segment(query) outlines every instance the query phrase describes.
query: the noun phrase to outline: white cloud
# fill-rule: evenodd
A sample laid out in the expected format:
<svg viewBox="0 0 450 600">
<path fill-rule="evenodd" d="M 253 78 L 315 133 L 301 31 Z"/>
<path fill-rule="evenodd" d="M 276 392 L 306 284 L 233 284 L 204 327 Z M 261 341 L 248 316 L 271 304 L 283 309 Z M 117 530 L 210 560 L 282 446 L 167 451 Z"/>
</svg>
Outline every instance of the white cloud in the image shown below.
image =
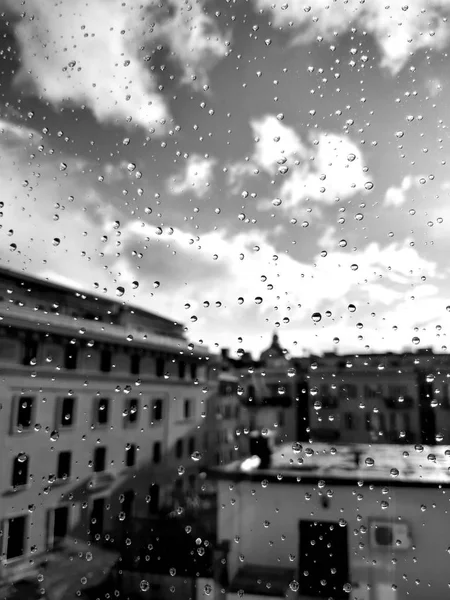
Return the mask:
<svg viewBox="0 0 450 600">
<path fill-rule="evenodd" d="M 171 192 L 177 195 L 190 191 L 196 196 L 201 198 L 207 195 L 211 180 L 213 177 L 213 172 L 217 161 L 213 158 L 206 158 L 198 154 L 193 154 L 187 159 L 184 171 L 181 177 L 174 177 L 171 182 L 168 182 L 168 187 Z"/>
<path fill-rule="evenodd" d="M 304 262 L 280 250 L 270 234 L 256 229 L 240 234 L 231 234 L 223 228 L 201 235 L 197 229 L 171 229 L 167 222 L 161 231 L 159 222 L 128 217 L 119 211 L 120 199 L 115 203 L 110 187 L 97 186 L 93 189 L 81 171 L 68 169 L 67 176 L 58 169 L 62 155 L 55 157 L 41 155 L 39 171 L 30 160 L 30 144 L 19 132 L 16 141 L 0 142 L 0 183 L 5 201 L 0 235 L 2 264 L 53 278 L 60 276 L 84 289 L 115 296 L 117 287 L 123 285 L 126 291 L 122 299 L 174 318 L 189 325 L 188 335 L 195 340 L 202 339 L 210 346 L 217 342 L 224 345 L 238 344 L 237 337 L 244 336 L 242 345 L 253 350 L 266 344 L 265 334 L 269 334 L 276 322 L 280 323 L 283 344 L 289 344 L 296 339 L 315 350 L 322 350 L 332 344 L 333 336 L 341 337 L 340 348 L 346 344 L 358 347 L 356 321 L 338 320 L 323 330 L 325 315 L 319 327 L 314 327 L 310 315 L 316 311 L 348 314 L 347 303 L 357 303 L 359 312 L 368 303 L 377 314 L 379 333 L 370 328 L 371 319 L 364 320 L 364 332 L 371 331 L 371 346 L 383 343 L 384 318 L 404 329 L 399 345 L 412 338 L 414 326 L 445 313 L 446 297 L 445 289 L 447 273 L 432 260 L 421 256 L 416 248 L 397 243 L 384 247 L 374 243 L 355 252 L 344 249 L 329 250 L 326 257 L 317 256 L 310 262 Z M 426 275 L 427 282 L 422 286 L 419 278 Z M 425 309 L 427 301 L 432 308 L 428 314 Z M 289 326 L 283 324 L 283 318 L 290 318 Z M 262 304 L 254 302 L 257 296 L 262 298 Z M 75 200 L 69 200 L 75 189 Z"/>
<path fill-rule="evenodd" d="M 375 0 L 339 2 L 331 2 L 327 0 L 316 0 L 307 11 L 303 2 L 284 2 L 284 0 L 254 0 L 258 8 L 270 10 L 272 14 L 272 23 L 274 27 L 287 26 L 291 21 L 295 28 L 303 30 L 296 37 L 296 43 L 310 43 L 319 35 L 328 40 L 335 39 L 336 33 L 344 33 L 353 26 L 362 31 L 366 31 L 374 36 L 382 55 L 382 65 L 390 70 L 392 74 L 399 72 L 409 60 L 411 54 L 421 49 L 430 49 L 441 50 L 446 46 L 450 38 L 450 32 L 445 18 L 449 13 L 448 0 L 430 0 L 425 3 L 421 0 L 411 0 L 405 4 L 401 2 L 392 2 L 388 4 Z M 351 58 L 358 62 L 358 53 Z"/>
<path fill-rule="evenodd" d="M 408 200 L 407 196 L 407 192 L 411 190 L 415 185 L 414 181 L 411 176 L 405 176 L 398 187 L 394 186 L 390 187 L 386 192 L 384 202 L 384 206 L 393 206 L 397 207 L 402 205 Z"/>
<path fill-rule="evenodd" d="M 68 103 L 87 106 L 100 122 L 117 121 L 124 126 L 129 118 L 139 126 L 162 133 L 164 122 L 170 117 L 168 108 L 158 88 L 157 78 L 151 69 L 152 52 L 161 41 L 170 47 L 186 73 L 191 76 L 197 68 L 204 79 L 206 66 L 219 57 L 222 43 L 213 20 L 204 13 L 202 3 L 194 3 L 189 10 L 182 0 L 170 0 L 158 14 L 155 0 L 132 0 L 124 4 L 119 0 L 94 0 L 87 2 L 83 0 L 61 0 L 56 11 L 52 0 L 28 0 L 26 14 L 15 26 L 15 33 L 20 45 L 21 65 L 15 83 L 31 86 L 31 90 L 56 106 Z M 13 0 L 7 0 L 7 4 L 12 11 L 20 13 L 23 7 Z"/>
<path fill-rule="evenodd" d="M 253 161 L 261 168 L 270 173 L 274 173 L 278 165 L 282 164 L 288 167 L 293 165 L 295 161 L 303 157 L 306 151 L 299 137 L 293 128 L 287 126 L 281 122 L 273 115 L 267 115 L 261 118 L 253 120 L 250 124 L 255 138 L 255 148 L 253 156 Z"/>
<path fill-rule="evenodd" d="M 286 210 L 291 210 L 307 198 L 331 204 L 337 199 L 350 197 L 359 192 L 372 189 L 373 182 L 365 171 L 364 158 L 358 146 L 348 137 L 326 132 L 319 132 L 313 137 L 309 135 L 308 146 L 303 142 L 293 128 L 281 123 L 273 116 L 267 116 L 257 121 L 253 121 L 251 125 L 256 138 L 252 163 L 270 174 L 275 174 L 277 167 L 285 179 L 276 193 L 282 201 L 281 207 Z M 263 208 L 270 208 L 272 204 L 263 201 L 257 205 Z"/>
<path fill-rule="evenodd" d="M 279 194 L 285 209 L 290 209 L 296 206 L 306 198 L 309 198 L 332 204 L 337 198 L 346 198 L 364 190 L 367 184 L 369 191 L 373 183 L 368 175 L 363 172 L 363 157 L 359 149 L 349 138 L 330 133 L 320 132 L 313 143 L 314 155 L 308 162 L 302 164 L 297 170 L 293 170 L 281 187 Z"/>
</svg>

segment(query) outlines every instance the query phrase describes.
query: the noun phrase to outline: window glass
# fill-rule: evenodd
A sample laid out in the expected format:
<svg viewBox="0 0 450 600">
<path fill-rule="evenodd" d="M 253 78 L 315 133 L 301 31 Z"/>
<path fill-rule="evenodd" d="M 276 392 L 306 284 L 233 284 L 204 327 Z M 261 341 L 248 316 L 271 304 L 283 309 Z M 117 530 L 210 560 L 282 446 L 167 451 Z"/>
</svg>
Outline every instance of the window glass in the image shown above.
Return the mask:
<svg viewBox="0 0 450 600">
<path fill-rule="evenodd" d="M 56 0 L 0 0 L 0 476 L 0 589 L 4 598 L 64 597 L 237 599 L 438 600 L 449 597 L 450 525 L 450 266 L 450 0 Z"/>
</svg>

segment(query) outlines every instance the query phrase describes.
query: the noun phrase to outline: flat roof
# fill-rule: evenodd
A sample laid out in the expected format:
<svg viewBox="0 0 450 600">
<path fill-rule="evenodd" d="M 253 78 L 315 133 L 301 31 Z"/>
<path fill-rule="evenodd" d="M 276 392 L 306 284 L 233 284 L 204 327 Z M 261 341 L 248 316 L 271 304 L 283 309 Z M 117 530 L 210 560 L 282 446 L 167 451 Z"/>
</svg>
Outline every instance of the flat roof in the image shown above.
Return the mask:
<svg viewBox="0 0 450 600">
<path fill-rule="evenodd" d="M 443 446 L 368 444 L 345 445 L 317 443 L 300 443 L 296 442 L 280 445 L 273 449 L 271 466 L 267 469 L 259 469 L 259 458 L 251 457 L 209 470 L 214 478 L 238 480 L 253 479 L 259 480 L 264 479 L 272 480 L 282 483 L 312 483 L 317 484 L 319 480 L 324 480 L 326 484 L 343 485 L 353 485 L 361 481 L 365 484 L 387 484 L 391 486 L 424 487 L 434 487 L 438 485 L 450 488 L 450 448 Z"/>
</svg>

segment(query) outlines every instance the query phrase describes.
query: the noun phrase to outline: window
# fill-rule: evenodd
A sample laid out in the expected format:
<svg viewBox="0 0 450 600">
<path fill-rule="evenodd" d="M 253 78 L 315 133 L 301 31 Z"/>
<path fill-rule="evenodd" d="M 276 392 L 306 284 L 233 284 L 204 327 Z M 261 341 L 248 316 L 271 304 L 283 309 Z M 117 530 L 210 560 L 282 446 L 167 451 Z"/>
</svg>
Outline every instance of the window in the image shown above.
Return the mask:
<svg viewBox="0 0 450 600">
<path fill-rule="evenodd" d="M 26 539 L 28 518 L 25 516 L 18 516 L 7 520 L 6 545 L 6 559 L 8 560 L 22 556 L 25 554 L 26 544 Z"/>
<path fill-rule="evenodd" d="M 36 360 L 38 352 L 38 342 L 30 336 L 25 339 L 24 344 L 23 365 L 28 366 Z"/>
<path fill-rule="evenodd" d="M 135 492 L 132 490 L 129 490 L 125 491 L 123 500 L 122 505 L 122 511 L 124 514 L 126 518 L 128 518 L 132 517 L 135 497 Z"/>
<path fill-rule="evenodd" d="M 64 397 L 60 402 L 59 415 L 57 420 L 57 424 L 61 427 L 66 428 L 70 427 L 74 424 L 75 404 L 75 397 Z"/>
<path fill-rule="evenodd" d="M 109 415 L 109 398 L 99 398 L 96 404 L 96 408 L 95 412 L 94 419 L 95 424 L 100 425 L 105 425 L 108 423 Z"/>
<path fill-rule="evenodd" d="M 157 357 L 156 362 L 156 376 L 158 377 L 162 377 L 164 376 L 165 366 L 165 362 L 164 358 L 160 357 Z"/>
<path fill-rule="evenodd" d="M 30 429 L 32 425 L 33 414 L 33 410 L 35 402 L 35 398 L 28 396 L 20 396 L 17 401 L 18 403 L 16 421 L 16 426 L 18 430 L 22 431 Z"/>
<path fill-rule="evenodd" d="M 134 353 L 131 357 L 130 362 L 130 370 L 131 374 L 135 375 L 139 375 L 140 371 L 140 363 L 141 359 L 139 355 Z"/>
<path fill-rule="evenodd" d="M 183 441 L 182 439 L 178 439 L 175 445 L 175 455 L 178 459 L 182 458 L 183 454 Z"/>
<path fill-rule="evenodd" d="M 137 424 L 139 415 L 139 404 L 138 399 L 126 399 L 126 407 L 124 413 L 124 420 L 125 424 Z"/>
<path fill-rule="evenodd" d="M 53 512 L 52 518 L 48 519 L 51 525 L 51 530 L 50 534 L 51 542 L 55 543 L 57 541 L 63 539 L 67 536 L 69 526 L 70 508 L 69 506 L 61 506 L 54 509 Z"/>
<path fill-rule="evenodd" d="M 149 511 L 150 515 L 156 514 L 158 512 L 159 508 L 159 502 L 160 490 L 159 485 L 155 484 L 154 484 L 150 486 L 149 493 Z"/>
<path fill-rule="evenodd" d="M 132 467 L 135 465 L 136 461 L 136 445 L 134 444 L 127 444 L 125 451 L 125 463 L 127 467 Z"/>
<path fill-rule="evenodd" d="M 26 454 L 22 453 L 14 458 L 13 464 L 12 483 L 12 487 L 15 488 L 27 485 L 28 481 L 29 458 Z"/>
<path fill-rule="evenodd" d="M 188 441 L 188 453 L 190 457 L 194 452 L 195 450 L 195 439 L 194 437 L 190 437 Z"/>
<path fill-rule="evenodd" d="M 71 474 L 71 460 L 72 456 L 70 451 L 63 451 L 58 454 L 57 475 L 57 480 L 63 480 L 69 478 Z"/>
<path fill-rule="evenodd" d="M 345 385 L 341 385 L 339 390 L 340 394 L 346 397 L 354 399 L 357 398 L 358 393 L 357 386 L 352 384 L 343 384 Z"/>
<path fill-rule="evenodd" d="M 186 374 L 186 363 L 183 361 L 179 361 L 178 364 L 178 374 L 180 379 L 184 379 Z"/>
<path fill-rule="evenodd" d="M 153 402 L 152 419 L 155 422 L 161 421 L 163 417 L 163 403 L 161 399 L 157 399 Z"/>
<path fill-rule="evenodd" d="M 197 377 L 197 364 L 195 363 L 191 363 L 190 366 L 190 371 L 191 379 L 195 380 Z"/>
<path fill-rule="evenodd" d="M 95 473 L 104 472 L 106 465 L 106 447 L 98 447 L 94 449 L 93 469 Z"/>
<path fill-rule="evenodd" d="M 111 371 L 112 359 L 112 355 L 111 351 L 107 349 L 103 349 L 101 353 L 100 362 L 100 370 L 103 372 L 109 372 Z"/>
<path fill-rule="evenodd" d="M 157 464 L 161 462 L 161 443 L 159 442 L 155 442 L 153 446 L 153 464 Z"/>
<path fill-rule="evenodd" d="M 103 532 L 104 515 L 105 507 L 105 498 L 97 498 L 93 500 L 90 522 L 90 534 L 92 539 L 96 540 L 100 539 Z"/>
<path fill-rule="evenodd" d="M 73 370 L 77 368 L 77 361 L 78 351 L 77 347 L 73 344 L 69 344 L 65 347 L 64 360 L 64 367 L 69 370 Z"/>
<path fill-rule="evenodd" d="M 192 401 L 189 399 L 185 399 L 183 405 L 183 417 L 184 419 L 188 419 L 192 418 Z"/>
<path fill-rule="evenodd" d="M 344 416 L 345 421 L 345 425 L 346 429 L 351 430 L 355 429 L 354 428 L 355 423 L 354 422 L 354 417 L 353 413 L 347 412 L 346 412 Z"/>
<path fill-rule="evenodd" d="M 285 423 L 284 415 L 284 411 L 279 411 L 278 416 L 278 423 L 279 427 L 284 427 Z"/>
</svg>

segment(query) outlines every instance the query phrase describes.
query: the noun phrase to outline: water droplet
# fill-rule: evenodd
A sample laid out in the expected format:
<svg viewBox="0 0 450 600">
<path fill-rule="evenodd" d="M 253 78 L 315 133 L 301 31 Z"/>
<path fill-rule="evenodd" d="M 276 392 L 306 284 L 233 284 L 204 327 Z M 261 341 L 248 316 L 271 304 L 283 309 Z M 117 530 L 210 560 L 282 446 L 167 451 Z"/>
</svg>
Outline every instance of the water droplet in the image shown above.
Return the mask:
<svg viewBox="0 0 450 600">
<path fill-rule="evenodd" d="M 119 296 L 123 296 L 125 292 L 125 291 L 124 287 L 120 286 L 116 288 L 116 295 Z"/>
<path fill-rule="evenodd" d="M 202 458 L 202 454 L 198 451 L 194 451 L 191 455 L 191 459 L 194 461 L 198 461 Z"/>
<path fill-rule="evenodd" d="M 369 191 L 373 189 L 374 187 L 374 186 L 373 182 L 369 181 L 364 184 L 365 189 Z"/>
<path fill-rule="evenodd" d="M 311 319 L 315 322 L 320 322 L 322 318 L 322 317 L 321 313 L 317 312 L 316 312 L 312 314 Z"/>
</svg>

